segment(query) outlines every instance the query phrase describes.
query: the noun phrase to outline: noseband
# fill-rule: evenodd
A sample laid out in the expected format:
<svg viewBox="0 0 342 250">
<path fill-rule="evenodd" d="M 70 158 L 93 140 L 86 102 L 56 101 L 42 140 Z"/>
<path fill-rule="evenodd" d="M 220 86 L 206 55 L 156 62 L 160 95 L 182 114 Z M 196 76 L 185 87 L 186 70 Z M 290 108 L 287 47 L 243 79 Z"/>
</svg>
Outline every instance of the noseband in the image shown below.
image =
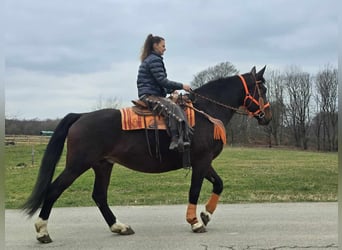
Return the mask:
<svg viewBox="0 0 342 250">
<path fill-rule="evenodd" d="M 255 86 L 255 90 L 253 95 L 251 95 L 247 86 L 247 84 L 243 76 L 242 75 L 238 75 L 241 80 L 245 90 L 245 95 L 244 102 L 243 106 L 245 107 L 247 114 L 251 116 L 255 116 L 261 119 L 265 116 L 264 110 L 270 106 L 270 104 L 268 101 L 265 105 L 264 100 L 261 96 L 261 93 L 259 85 L 262 82 L 260 81 L 255 80 L 256 85 Z M 254 112 L 249 111 L 248 108 L 252 103 L 254 103 L 260 108 Z M 259 100 L 256 100 L 254 96 L 256 91 L 258 91 L 259 96 Z M 245 103 L 249 100 L 250 100 L 250 104 L 248 105 Z"/>
</svg>

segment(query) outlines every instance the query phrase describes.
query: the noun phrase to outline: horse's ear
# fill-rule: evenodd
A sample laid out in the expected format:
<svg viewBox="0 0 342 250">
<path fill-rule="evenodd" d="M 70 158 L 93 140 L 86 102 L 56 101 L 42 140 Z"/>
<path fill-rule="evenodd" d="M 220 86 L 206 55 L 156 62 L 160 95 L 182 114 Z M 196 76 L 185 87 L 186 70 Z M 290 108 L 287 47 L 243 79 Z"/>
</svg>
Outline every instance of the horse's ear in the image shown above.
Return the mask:
<svg viewBox="0 0 342 250">
<path fill-rule="evenodd" d="M 265 71 L 266 67 L 266 64 L 256 75 L 256 79 L 258 79 L 258 80 L 263 78 L 263 75 Z"/>
<path fill-rule="evenodd" d="M 254 76 L 256 75 L 256 67 L 255 66 L 251 69 L 250 73 Z"/>
</svg>

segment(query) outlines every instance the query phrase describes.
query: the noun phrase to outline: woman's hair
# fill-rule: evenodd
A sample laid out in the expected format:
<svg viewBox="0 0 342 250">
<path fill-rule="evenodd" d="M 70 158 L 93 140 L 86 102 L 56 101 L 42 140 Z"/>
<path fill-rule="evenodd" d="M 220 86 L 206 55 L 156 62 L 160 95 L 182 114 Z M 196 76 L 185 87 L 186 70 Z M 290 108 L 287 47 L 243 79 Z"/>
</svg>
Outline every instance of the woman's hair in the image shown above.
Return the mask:
<svg viewBox="0 0 342 250">
<path fill-rule="evenodd" d="M 142 62 L 148 55 L 150 55 L 153 50 L 153 45 L 156 44 L 160 43 L 162 40 L 166 40 L 165 39 L 159 36 L 154 36 L 151 34 L 149 34 L 146 39 L 143 46 L 140 58 Z"/>
</svg>

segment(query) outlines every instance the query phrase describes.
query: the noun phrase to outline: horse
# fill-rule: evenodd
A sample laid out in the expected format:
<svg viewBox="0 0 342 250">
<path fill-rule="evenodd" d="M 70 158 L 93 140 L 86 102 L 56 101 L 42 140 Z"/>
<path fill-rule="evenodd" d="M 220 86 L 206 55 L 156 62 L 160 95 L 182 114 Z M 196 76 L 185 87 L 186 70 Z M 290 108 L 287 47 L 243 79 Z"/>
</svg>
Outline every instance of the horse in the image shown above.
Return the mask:
<svg viewBox="0 0 342 250">
<path fill-rule="evenodd" d="M 103 109 L 86 113 L 69 113 L 58 124 L 48 144 L 42 159 L 37 179 L 31 194 L 21 208 L 30 218 L 41 208 L 39 215 L 34 225 L 37 233 L 36 239 L 43 244 L 52 242 L 47 229 L 47 224 L 53 205 L 63 192 L 82 174 L 92 168 L 95 174 L 95 179 L 92 196 L 111 232 L 121 235 L 128 235 L 136 233 L 131 227 L 119 221 L 109 207 L 107 200 L 107 192 L 114 162 L 133 170 L 148 173 L 159 173 L 176 170 L 182 168 L 182 154 L 168 148 L 170 137 L 164 129 L 158 131 L 160 157 L 149 153 L 146 140 L 155 138 L 155 131 L 134 130 L 128 131 L 122 129 L 120 109 Z M 227 125 L 234 113 L 241 112 L 243 106 L 245 113 L 257 119 L 259 125 L 267 125 L 272 117 L 270 105 L 266 98 L 266 91 L 264 73 L 266 66 L 257 73 L 255 67 L 248 73 L 213 80 L 191 91 L 190 95 L 194 97 L 195 121 L 190 149 L 191 171 L 191 182 L 186 213 L 186 219 L 194 233 L 202 233 L 207 231 L 206 227 L 216 209 L 223 186 L 222 180 L 212 166 L 212 162 L 222 151 L 224 144 L 224 139 L 214 138 L 213 131 L 216 125 L 208 117 Z M 200 221 L 197 217 L 197 204 L 204 179 L 208 180 L 213 186 L 211 195 L 205 205 L 205 210 L 200 213 Z M 52 180 L 57 163 L 63 151 L 65 141 L 67 141 L 67 151 L 65 168 L 53 182 Z M 151 141 L 151 147 L 156 146 L 156 142 Z"/>
</svg>

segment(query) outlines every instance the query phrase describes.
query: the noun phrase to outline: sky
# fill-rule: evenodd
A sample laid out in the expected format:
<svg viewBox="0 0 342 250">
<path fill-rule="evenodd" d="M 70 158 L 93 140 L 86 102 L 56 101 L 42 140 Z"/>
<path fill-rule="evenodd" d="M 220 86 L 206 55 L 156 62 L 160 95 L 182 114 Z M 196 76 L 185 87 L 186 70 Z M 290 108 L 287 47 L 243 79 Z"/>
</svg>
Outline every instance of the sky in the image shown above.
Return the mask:
<svg viewBox="0 0 342 250">
<path fill-rule="evenodd" d="M 171 1 L 159 0 L 101 0 L 93 1 L 79 0 L 57 1 L 35 0 L 12 0 L 5 2 L 5 117 L 11 119 L 36 119 L 40 120 L 61 118 L 71 112 L 82 113 L 92 111 L 100 102 L 115 98 L 123 106 L 131 105 L 130 101 L 137 98 L 136 82 L 140 53 L 145 39 L 149 33 L 164 37 L 166 41 L 166 50 L 164 60 L 169 80 L 190 84 L 196 74 L 209 67 L 224 62 L 231 62 L 240 73 L 249 72 L 254 65 L 258 69 L 267 64 L 267 70 L 285 71 L 289 66 L 297 66 L 303 71 L 315 74 L 329 64 L 337 68 L 338 54 L 338 0 L 246 0 L 242 1 L 236 0 L 175 0 Z"/>
</svg>

